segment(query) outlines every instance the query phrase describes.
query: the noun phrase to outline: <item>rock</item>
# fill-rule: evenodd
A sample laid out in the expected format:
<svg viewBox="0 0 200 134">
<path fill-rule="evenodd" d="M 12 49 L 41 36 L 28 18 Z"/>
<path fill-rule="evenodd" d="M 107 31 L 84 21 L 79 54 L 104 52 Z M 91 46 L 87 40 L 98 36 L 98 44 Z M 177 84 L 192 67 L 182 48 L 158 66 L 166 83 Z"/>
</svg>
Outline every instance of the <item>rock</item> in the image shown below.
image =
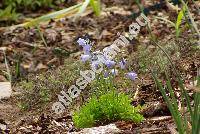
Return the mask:
<svg viewBox="0 0 200 134">
<path fill-rule="evenodd" d="M 0 122 L 0 130 L 1 130 L 5 131 L 7 128 L 8 127 L 4 124 L 1 124 Z"/>
<path fill-rule="evenodd" d="M 3 129 L 4 132 L 7 128 L 7 125 L 3 119 L 0 119 L 0 133 Z"/>
<path fill-rule="evenodd" d="M 69 134 L 114 134 L 121 133 L 121 130 L 117 128 L 115 124 L 108 124 L 110 125 L 96 127 L 90 128 L 86 128 L 78 132 L 73 132 Z"/>
<path fill-rule="evenodd" d="M 9 82 L 0 82 L 0 99 L 7 98 L 9 98 L 11 95 L 12 91 L 11 87 L 11 83 Z"/>
</svg>

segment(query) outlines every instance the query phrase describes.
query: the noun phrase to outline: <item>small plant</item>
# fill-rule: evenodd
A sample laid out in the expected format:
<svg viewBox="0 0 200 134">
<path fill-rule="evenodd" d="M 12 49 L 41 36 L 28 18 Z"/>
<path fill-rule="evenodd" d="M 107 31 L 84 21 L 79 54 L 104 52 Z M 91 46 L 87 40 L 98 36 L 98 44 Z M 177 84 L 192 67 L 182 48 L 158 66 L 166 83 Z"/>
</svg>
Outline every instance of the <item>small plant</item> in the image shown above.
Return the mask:
<svg viewBox="0 0 200 134">
<path fill-rule="evenodd" d="M 23 81 L 19 83 L 19 86 L 23 95 L 19 96 L 18 99 L 18 106 L 23 110 L 29 110 L 32 108 L 39 107 L 41 109 L 42 105 L 46 104 L 54 99 L 57 93 L 64 88 L 67 88 L 74 80 L 74 79 L 78 77 L 80 69 L 84 68 L 80 62 L 75 62 L 74 63 L 72 59 L 67 59 L 65 65 L 62 67 L 60 67 L 55 70 L 50 70 L 47 72 L 40 74 L 39 73 L 35 79 L 35 75 L 30 74 L 29 76 L 28 74 L 28 81 Z"/>
<path fill-rule="evenodd" d="M 89 4 L 92 8 L 95 14 L 95 15 L 99 16 L 101 11 L 100 4 L 101 6 L 100 0 L 85 0 L 82 5 L 79 9 L 78 13 L 76 14 L 75 19 L 85 12 L 86 9 Z"/>
<path fill-rule="evenodd" d="M 92 8 L 95 14 L 95 15 L 99 16 L 101 11 L 101 4 L 100 0 L 85 0 L 84 2 L 76 4 L 76 5 L 69 7 L 68 8 L 53 12 L 46 15 L 41 16 L 37 18 L 31 20 L 20 25 L 26 27 L 37 26 L 39 23 L 48 21 L 52 19 L 57 19 L 62 18 L 75 12 L 77 12 L 74 18 L 75 19 L 79 17 L 87 8 L 89 6 Z M 6 18 L 6 20 L 10 20 L 12 18 L 11 20 L 14 20 L 14 21 L 18 18 L 19 14 L 16 13 L 15 10 L 27 10 L 29 9 L 34 10 L 38 8 L 39 7 L 55 7 L 56 3 L 62 3 L 65 1 L 63 0 L 55 0 L 57 1 L 49 0 L 37 0 L 34 2 L 31 1 L 33 0 L 10 0 L 6 2 L 5 2 L 2 7 L 3 8 L 5 9 L 6 7 L 10 6 L 11 8 L 8 13 L 4 14 L 6 13 L 2 10 L 0 10 L 0 19 L 2 18 Z M 5 16 L 8 14 L 10 16 Z"/>
<path fill-rule="evenodd" d="M 14 11 L 16 10 L 11 8 L 13 7 L 9 6 L 7 7 L 3 10 L 0 9 L 0 17 L 1 21 L 16 21 L 19 16 L 19 14 Z"/>
<path fill-rule="evenodd" d="M 156 41 L 152 39 L 153 43 L 159 48 L 159 50 L 163 52 L 163 54 L 162 58 L 166 57 L 166 60 L 170 66 L 171 70 L 166 67 L 163 63 L 158 63 L 158 66 L 163 70 L 166 83 L 167 84 L 163 84 L 163 79 L 160 78 L 160 73 L 156 73 L 155 68 L 150 70 L 152 71 L 151 72 L 155 82 L 159 89 L 170 111 L 176 125 L 179 134 L 183 134 L 188 133 L 197 134 L 200 132 L 200 128 L 199 124 L 200 120 L 200 93 L 195 91 L 194 92 L 194 103 L 192 104 L 190 98 L 183 81 L 183 77 L 179 71 L 174 64 L 172 58 L 165 50 L 162 46 L 159 45 Z M 180 94 L 181 98 L 180 103 L 181 101 L 181 107 L 179 107 L 176 96 L 175 97 L 175 92 L 173 84 L 171 82 L 170 76 L 170 71 L 172 72 L 175 77 L 175 82 L 176 80 L 178 84 L 177 84 L 180 90 Z M 198 81 L 197 83 L 199 83 L 199 76 L 197 77 Z"/>
<path fill-rule="evenodd" d="M 180 28 L 185 12 L 185 7 L 183 7 L 183 8 L 178 14 L 177 19 L 175 23 L 169 20 L 162 17 L 154 17 L 156 18 L 164 21 L 168 23 L 174 27 L 176 31 L 176 37 L 177 39 L 180 35 L 181 31 L 181 26 Z"/>
<path fill-rule="evenodd" d="M 81 128 L 90 127 L 97 125 L 101 123 L 106 123 L 115 121 L 120 120 L 127 120 L 137 122 L 143 121 L 143 116 L 139 114 L 139 107 L 134 107 L 130 104 L 132 100 L 127 95 L 117 92 L 119 88 L 119 81 L 121 81 L 120 76 L 125 79 L 127 84 L 128 79 L 134 82 L 138 78 L 136 73 L 132 71 L 125 73 L 129 69 L 126 63 L 127 61 L 123 58 L 118 61 L 113 59 L 111 60 L 99 51 L 92 52 L 92 43 L 87 37 L 83 37 L 78 39 L 78 44 L 83 47 L 84 53 L 81 57 L 82 62 L 87 63 L 93 68 L 98 68 L 102 66 L 102 72 L 99 73 L 91 84 L 92 98 L 84 105 L 80 109 L 80 111 L 76 111 L 73 116 L 73 120 L 77 128 Z M 97 61 L 101 59 L 102 65 L 101 64 Z M 116 78 L 118 84 L 114 84 Z"/>
<path fill-rule="evenodd" d="M 180 90 L 181 104 L 181 108 L 178 104 L 177 99 L 175 95 L 175 92 L 173 84 L 171 83 L 170 74 L 165 67 L 161 64 L 160 65 L 162 69 L 163 67 L 166 84 L 163 84 L 161 79 L 157 73 L 156 74 L 154 70 L 150 70 L 152 71 L 152 75 L 156 84 L 158 87 L 170 111 L 175 123 L 179 134 L 191 133 L 192 134 L 197 134 L 200 132 L 200 128 L 199 124 L 200 120 L 200 94 L 198 91 L 194 91 L 193 98 L 194 96 L 194 103 L 191 103 L 191 100 L 184 84 L 183 77 L 179 71 L 174 64 L 172 58 L 165 50 L 162 46 L 161 46 L 154 40 L 152 40 L 155 45 L 156 46 L 161 50 L 171 66 L 172 71 L 171 69 L 170 71 L 174 73 L 176 79 L 175 79 L 178 83 L 178 87 Z M 197 76 L 197 89 L 199 86 L 199 76 Z M 180 18 L 184 15 L 180 15 L 183 13 L 179 13 L 179 17 L 178 19 L 180 22 Z M 177 21 L 177 29 L 179 26 L 180 24 L 181 23 Z M 185 4 L 184 6 L 187 8 Z"/>
<path fill-rule="evenodd" d="M 3 6 L 10 6 L 15 9 L 19 10 L 21 9 L 25 9 L 25 10 L 30 8 L 31 9 L 33 10 L 37 8 L 38 7 L 52 7 L 57 3 L 61 3 L 65 1 L 63 0 L 54 0 L 56 1 L 52 0 L 33 0 L 35 1 L 31 0 L 3 0 Z"/>
<path fill-rule="evenodd" d="M 182 112 L 179 112 L 179 108 L 176 100 L 174 91 L 172 87 L 173 87 L 168 76 L 166 75 L 167 78 L 166 85 L 165 89 L 161 83 L 161 82 L 155 74 L 153 74 L 153 76 L 157 85 L 161 92 L 164 99 L 167 104 L 170 111 L 174 119 L 177 126 L 178 132 L 181 134 L 185 134 L 185 132 L 194 134 L 198 134 L 200 131 L 200 125 L 199 127 L 200 119 L 200 93 L 198 92 L 194 93 L 194 104 L 193 106 L 190 104 L 189 95 L 186 90 L 181 79 L 179 77 L 179 85 L 181 89 L 182 100 Z M 187 111 L 184 110 L 184 104 L 186 101 Z M 198 82 L 197 86 L 199 86 L 200 80 L 198 76 Z M 189 119 L 188 119 L 186 114 L 188 111 L 189 117 Z M 171 93 L 170 94 L 170 96 L 167 96 L 167 92 Z M 191 125 L 189 125 L 190 123 Z M 191 126 L 191 128 L 189 127 Z"/>
<path fill-rule="evenodd" d="M 55 0 L 57 1 L 49 0 L 33 0 L 35 1 L 31 0 L 3 0 L 2 4 L 0 6 L 1 10 L 0 11 L 0 21 L 17 21 L 18 18 L 20 14 L 18 13 L 20 12 L 34 10 L 38 9 L 39 7 L 43 7 L 47 8 L 52 7 L 50 8 L 55 8 L 57 2 L 58 3 L 62 3 L 65 1 L 63 0 Z"/>
<path fill-rule="evenodd" d="M 131 101 L 127 95 L 120 93 L 119 94 L 115 91 L 111 91 L 106 94 L 102 95 L 98 98 L 95 96 L 90 99 L 88 103 L 81 107 L 80 111 L 76 111 L 74 115 L 73 116 L 73 120 L 76 126 L 76 127 L 81 128 L 92 127 L 92 126 L 100 124 L 100 123 L 109 122 L 120 120 L 133 121 L 138 123 L 140 122 L 144 119 L 142 115 L 139 114 L 139 107 L 133 107 L 130 103 Z"/>
<path fill-rule="evenodd" d="M 188 133 L 195 134 L 199 134 L 200 130 L 200 124 L 199 126 L 200 120 L 200 95 L 199 91 L 194 91 L 193 98 L 194 96 L 194 103 L 191 103 L 191 101 L 188 93 L 184 84 L 183 79 L 181 74 L 173 63 L 172 57 L 167 53 L 163 47 L 158 44 L 150 30 L 152 29 L 150 25 L 148 25 L 148 27 L 150 34 L 151 40 L 158 49 L 163 52 L 162 60 L 165 55 L 167 61 L 170 66 L 171 64 L 171 69 L 166 68 L 163 63 L 157 65 L 160 67 L 164 70 L 166 84 L 163 84 L 163 79 L 160 78 L 160 73 L 156 73 L 155 68 L 151 69 L 151 72 L 155 82 L 159 89 L 170 111 L 175 123 L 179 134 L 190 134 Z M 177 19 L 176 24 L 166 19 L 156 17 L 170 23 L 171 25 L 175 27 L 177 40 L 180 34 L 180 27 L 183 17 L 191 19 L 190 20 L 190 22 L 187 21 L 188 25 L 191 25 L 188 23 L 191 23 L 194 29 L 198 35 L 200 35 L 197 27 L 196 24 L 193 19 L 186 3 L 182 0 L 181 1 L 182 5 L 183 3 L 183 8 L 179 13 Z M 171 82 L 170 75 L 169 76 L 170 73 L 166 70 L 169 70 L 174 73 L 175 77 L 178 82 L 178 86 L 180 90 L 181 101 L 181 107 L 179 107 L 177 99 L 175 95 L 175 91 Z M 197 90 L 199 87 L 200 79 L 198 75 L 197 78 Z M 187 12 L 188 16 L 186 14 Z"/>
<path fill-rule="evenodd" d="M 18 102 L 17 105 L 20 109 L 20 110 L 24 111 L 28 110 L 29 106 L 28 103 L 20 102 Z"/>
<path fill-rule="evenodd" d="M 91 83 L 91 89 L 92 93 L 95 93 L 95 95 L 105 93 L 111 90 L 118 89 L 127 89 L 131 87 L 132 86 L 132 82 L 138 79 L 137 75 L 132 69 L 127 62 L 129 62 L 122 56 L 120 56 L 121 52 L 115 59 L 110 59 L 107 55 L 106 57 L 106 52 L 96 51 L 92 52 L 93 45 L 94 43 L 90 41 L 90 39 L 86 36 L 83 37 L 78 39 L 77 43 L 83 48 L 84 54 L 82 54 L 80 58 L 83 63 L 90 66 L 91 69 L 95 68 L 101 71 L 97 73 L 96 72 L 96 77 Z M 110 49 L 108 48 L 103 48 L 106 49 Z M 116 84 L 112 83 L 116 82 Z"/>
</svg>

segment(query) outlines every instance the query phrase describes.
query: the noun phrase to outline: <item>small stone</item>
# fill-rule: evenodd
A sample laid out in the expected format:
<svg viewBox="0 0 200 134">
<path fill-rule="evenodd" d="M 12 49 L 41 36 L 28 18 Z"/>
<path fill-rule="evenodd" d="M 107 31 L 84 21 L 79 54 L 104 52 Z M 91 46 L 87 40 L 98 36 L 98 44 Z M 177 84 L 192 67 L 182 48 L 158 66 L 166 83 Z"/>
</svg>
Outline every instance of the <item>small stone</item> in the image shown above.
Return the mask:
<svg viewBox="0 0 200 134">
<path fill-rule="evenodd" d="M 9 82 L 0 82 L 0 99 L 6 98 L 10 98 L 12 91 L 11 87 L 11 83 Z"/>
<path fill-rule="evenodd" d="M 7 128 L 8 127 L 4 124 L 1 124 L 0 122 L 0 130 L 1 130 L 5 131 Z"/>
<path fill-rule="evenodd" d="M 115 124 L 108 124 L 110 125 L 96 127 L 90 128 L 86 128 L 79 132 L 73 132 L 69 134 L 109 134 L 120 133 L 121 131 L 121 130 L 117 128 Z"/>
</svg>

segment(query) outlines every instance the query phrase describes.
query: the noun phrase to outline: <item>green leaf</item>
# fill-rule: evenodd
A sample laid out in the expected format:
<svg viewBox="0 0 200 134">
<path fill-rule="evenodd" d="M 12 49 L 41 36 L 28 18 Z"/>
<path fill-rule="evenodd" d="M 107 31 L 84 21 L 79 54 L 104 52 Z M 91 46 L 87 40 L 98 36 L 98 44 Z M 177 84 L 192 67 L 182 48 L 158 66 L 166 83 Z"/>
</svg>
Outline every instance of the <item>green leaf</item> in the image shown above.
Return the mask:
<svg viewBox="0 0 200 134">
<path fill-rule="evenodd" d="M 184 125 L 181 123 L 184 121 L 182 121 L 180 113 L 178 112 L 178 108 L 174 99 L 171 100 L 170 97 L 167 96 L 166 94 L 167 94 L 160 81 L 157 76 L 153 73 L 152 74 L 152 75 L 156 84 L 158 87 L 166 103 L 167 104 L 171 114 L 172 114 L 172 116 L 174 119 L 177 126 L 177 128 L 180 134 L 184 134 Z M 171 91 L 171 87 L 172 88 L 170 83 L 169 82 L 168 80 L 167 86 Z M 172 93 L 170 90 L 170 94 L 172 95 Z"/>
<path fill-rule="evenodd" d="M 19 16 L 20 15 L 15 12 L 15 8 L 14 10 L 11 5 L 7 7 L 3 10 L 0 10 L 0 21 L 1 21 L 16 20 L 17 20 L 17 19 Z"/>
<path fill-rule="evenodd" d="M 176 27 L 179 27 L 182 21 L 182 19 L 184 15 L 183 10 L 181 10 L 178 15 L 176 25 Z"/>
<path fill-rule="evenodd" d="M 22 3 L 22 0 L 17 0 L 17 3 L 20 4 Z"/>
<path fill-rule="evenodd" d="M 48 21 L 52 19 L 56 19 L 60 18 L 64 16 L 68 13 L 74 10 L 76 10 L 83 4 L 81 3 L 76 5 L 75 5 L 66 9 L 65 9 L 51 13 L 48 14 L 37 18 L 30 21 L 26 23 L 20 25 L 18 26 L 23 26 L 28 27 L 35 26 L 42 22 Z"/>
<path fill-rule="evenodd" d="M 101 10 L 101 5 L 100 0 L 91 0 L 90 3 L 90 5 L 93 9 L 97 17 L 98 15 L 99 17 Z"/>
<path fill-rule="evenodd" d="M 180 24 L 181 26 L 182 19 L 184 15 L 184 9 L 185 11 L 184 7 L 179 13 L 177 19 L 175 27 L 176 29 L 176 37 L 179 37 L 180 33 Z"/>
</svg>

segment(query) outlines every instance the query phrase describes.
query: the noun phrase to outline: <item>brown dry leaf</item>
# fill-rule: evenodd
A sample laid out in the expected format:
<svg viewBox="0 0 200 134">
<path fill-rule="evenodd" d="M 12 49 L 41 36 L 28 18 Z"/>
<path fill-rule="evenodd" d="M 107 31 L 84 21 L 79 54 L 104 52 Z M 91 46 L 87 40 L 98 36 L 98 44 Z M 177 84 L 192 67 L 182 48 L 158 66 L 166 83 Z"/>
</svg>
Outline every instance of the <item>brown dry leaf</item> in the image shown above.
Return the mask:
<svg viewBox="0 0 200 134">
<path fill-rule="evenodd" d="M 113 13 L 126 16 L 131 15 L 132 12 L 131 11 L 127 11 L 123 9 L 125 8 L 114 6 L 109 8 L 104 9 L 104 11 L 109 12 L 113 12 Z"/>
<path fill-rule="evenodd" d="M 0 82 L 4 82 L 7 81 L 6 78 L 2 75 L 0 75 Z"/>
<path fill-rule="evenodd" d="M 200 92 L 200 88 L 198 87 L 197 87 L 190 85 L 186 85 L 186 87 L 190 90 L 197 92 Z"/>
<path fill-rule="evenodd" d="M 181 10 L 177 5 L 175 6 L 167 0 L 165 0 L 166 2 L 167 7 L 171 10 L 173 10 L 177 12 Z"/>
<path fill-rule="evenodd" d="M 102 31 L 101 36 L 113 36 L 113 34 L 105 29 L 105 30 Z"/>
<path fill-rule="evenodd" d="M 167 126 L 171 133 L 173 134 L 177 134 L 176 128 L 174 124 L 168 124 Z"/>
<path fill-rule="evenodd" d="M 47 66 L 41 63 L 39 63 L 35 69 L 35 71 L 40 70 L 47 70 L 49 68 Z"/>
<path fill-rule="evenodd" d="M 48 43 L 53 43 L 57 41 L 61 38 L 61 36 L 56 30 L 50 29 L 46 29 L 44 33 L 44 35 L 46 38 L 47 43 L 50 44 Z"/>
</svg>

